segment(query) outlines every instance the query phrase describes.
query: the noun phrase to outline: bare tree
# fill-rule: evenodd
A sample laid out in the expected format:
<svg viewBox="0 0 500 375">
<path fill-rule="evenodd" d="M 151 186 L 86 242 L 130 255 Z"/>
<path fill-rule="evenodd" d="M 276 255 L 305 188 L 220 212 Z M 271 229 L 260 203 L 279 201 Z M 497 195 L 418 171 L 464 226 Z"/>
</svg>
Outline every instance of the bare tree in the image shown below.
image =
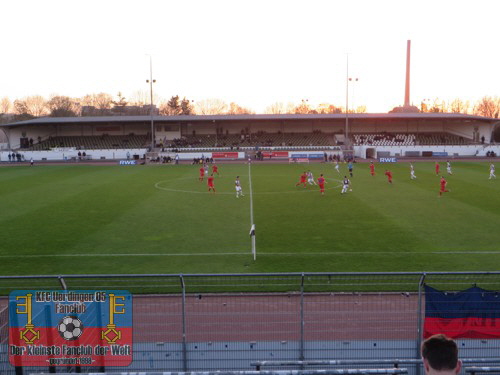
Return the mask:
<svg viewBox="0 0 500 375">
<path fill-rule="evenodd" d="M 93 94 L 89 94 L 87 95 L 86 95 L 80 99 L 80 104 L 83 106 L 94 106 L 95 103 L 94 96 Z"/>
<path fill-rule="evenodd" d="M 49 114 L 48 113 L 47 101 L 42 96 L 38 95 L 34 96 L 26 97 L 27 101 L 28 109 L 33 116 L 38 117 L 45 115 Z"/>
<path fill-rule="evenodd" d="M 283 102 L 277 102 L 268 106 L 264 111 L 267 114 L 283 114 L 287 113 L 286 110 L 286 108 Z"/>
<path fill-rule="evenodd" d="M 113 100 L 111 95 L 106 93 L 99 93 L 97 94 L 91 94 L 84 96 L 81 100 L 82 105 L 87 106 L 92 106 L 100 110 L 110 109 L 112 104 Z"/>
<path fill-rule="evenodd" d="M 5 97 L 0 100 L 0 114 L 5 114 L 9 113 L 10 109 L 12 108 L 12 104 L 9 98 L 7 97 Z"/>
<path fill-rule="evenodd" d="M 34 96 L 29 96 L 14 102 L 14 107 L 16 115 L 27 115 L 35 117 L 39 117 L 47 114 L 48 112 L 47 101 L 41 96 L 38 95 Z"/>
<path fill-rule="evenodd" d="M 295 111 L 296 105 L 292 102 L 288 102 L 286 108 L 286 112 L 287 114 L 291 114 L 295 113 Z"/>
<path fill-rule="evenodd" d="M 496 97 L 485 96 L 477 103 L 474 109 L 474 114 L 492 118 L 498 118 L 500 114 L 500 97 Z"/>
<path fill-rule="evenodd" d="M 434 113 L 440 113 L 445 112 L 445 109 L 446 105 L 445 101 L 438 99 L 440 98 L 435 98 L 430 106 L 427 107 L 427 112 Z"/>
<path fill-rule="evenodd" d="M 146 90 L 136 90 L 132 95 L 130 100 L 130 104 L 132 105 L 141 106 L 145 105 L 150 104 L 150 93 Z M 158 103 L 158 100 L 154 100 L 155 103 Z M 153 95 L 153 99 L 155 99 L 155 95 Z"/>
<path fill-rule="evenodd" d="M 28 115 L 28 111 L 26 102 L 25 100 L 17 99 L 16 99 L 13 104 L 14 108 L 14 111 L 16 115 Z"/>
<path fill-rule="evenodd" d="M 111 107 L 112 101 L 113 103 L 112 96 L 109 94 L 104 93 L 100 93 L 95 95 L 95 106 L 96 108 L 101 110 L 110 109 Z"/>
<path fill-rule="evenodd" d="M 232 115 L 247 114 L 252 114 L 255 113 L 251 110 L 247 108 L 241 106 L 233 102 L 232 101 L 229 105 L 229 109 L 227 113 Z"/>
<path fill-rule="evenodd" d="M 50 112 L 50 116 L 55 117 L 73 117 L 79 115 L 81 109 L 78 103 L 73 99 L 69 97 L 65 96 L 53 96 L 47 103 Z"/>
<path fill-rule="evenodd" d="M 342 113 L 342 108 L 340 107 L 338 107 L 332 104 L 326 103 L 322 103 L 318 105 L 317 109 L 316 109 L 318 113 L 323 114 L 335 114 Z"/>
<path fill-rule="evenodd" d="M 465 114 L 469 113 L 470 106 L 470 102 L 468 101 L 464 101 L 458 98 L 456 98 L 450 102 L 448 108 L 450 112 L 455 113 L 461 113 Z"/>
<path fill-rule="evenodd" d="M 227 112 L 228 106 L 223 100 L 219 99 L 207 99 L 195 103 L 195 113 L 202 115 L 209 115 L 224 114 Z"/>
<path fill-rule="evenodd" d="M 309 105 L 307 100 L 301 100 L 303 101 L 299 104 L 295 106 L 294 111 L 293 113 L 298 114 L 307 114 L 311 113 L 311 109 Z"/>
<path fill-rule="evenodd" d="M 355 109 L 355 113 L 366 113 L 367 111 L 367 109 L 365 105 L 360 105 L 362 106 L 357 106 Z"/>
</svg>

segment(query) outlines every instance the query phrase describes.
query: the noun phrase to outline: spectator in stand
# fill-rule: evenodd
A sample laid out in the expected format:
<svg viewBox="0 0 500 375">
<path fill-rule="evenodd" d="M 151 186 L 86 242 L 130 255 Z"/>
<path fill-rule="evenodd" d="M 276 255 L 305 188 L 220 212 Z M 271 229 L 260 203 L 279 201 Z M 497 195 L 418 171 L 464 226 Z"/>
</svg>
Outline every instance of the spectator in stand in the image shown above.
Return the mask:
<svg viewBox="0 0 500 375">
<path fill-rule="evenodd" d="M 462 363 L 458 358 L 458 348 L 454 340 L 442 334 L 438 334 L 433 336 L 432 336 L 424 341 L 421 348 L 421 354 L 426 375 L 455 375 L 460 372 Z"/>
</svg>

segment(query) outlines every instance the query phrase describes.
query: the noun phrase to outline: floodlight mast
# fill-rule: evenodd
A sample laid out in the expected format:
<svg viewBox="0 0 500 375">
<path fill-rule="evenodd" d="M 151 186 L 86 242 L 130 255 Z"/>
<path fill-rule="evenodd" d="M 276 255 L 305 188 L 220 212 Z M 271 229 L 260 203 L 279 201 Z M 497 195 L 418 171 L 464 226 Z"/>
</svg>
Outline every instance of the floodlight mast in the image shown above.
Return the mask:
<svg viewBox="0 0 500 375">
<path fill-rule="evenodd" d="M 346 112 L 345 133 L 345 138 L 344 143 L 345 141 L 345 146 L 348 147 L 349 143 L 348 139 L 349 134 L 349 130 L 348 128 L 349 124 L 348 113 L 349 112 L 348 107 L 348 94 L 349 74 L 349 54 L 347 54 L 346 57 Z"/>
<path fill-rule="evenodd" d="M 349 94 L 349 83 L 352 82 L 358 82 L 359 78 L 355 78 L 349 77 L 349 54 L 347 54 L 346 63 L 346 107 L 345 111 L 346 111 L 345 133 L 345 144 L 346 148 L 350 148 L 349 133 L 349 98 L 348 100 Z"/>
<path fill-rule="evenodd" d="M 149 55 L 150 61 L 150 79 L 145 81 L 150 84 L 150 108 L 151 128 L 151 151 L 153 151 L 155 146 L 154 122 L 153 111 L 153 84 L 157 81 L 152 79 L 152 57 L 153 56 Z"/>
</svg>

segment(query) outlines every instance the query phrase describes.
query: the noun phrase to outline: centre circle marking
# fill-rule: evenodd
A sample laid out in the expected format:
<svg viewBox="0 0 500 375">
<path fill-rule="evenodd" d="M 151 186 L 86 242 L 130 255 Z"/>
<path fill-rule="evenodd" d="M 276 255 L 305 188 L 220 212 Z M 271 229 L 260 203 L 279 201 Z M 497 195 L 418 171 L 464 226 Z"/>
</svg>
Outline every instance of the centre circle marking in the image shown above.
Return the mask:
<svg viewBox="0 0 500 375">
<path fill-rule="evenodd" d="M 207 191 L 199 191 L 180 189 L 176 189 L 162 186 L 162 184 L 170 182 L 168 179 L 163 181 L 159 181 L 154 184 L 154 188 L 161 190 L 180 193 L 195 194 L 214 194 Z M 261 195 L 284 194 L 310 193 L 315 193 L 319 192 L 319 189 L 309 190 L 284 191 L 268 192 L 257 192 L 253 191 L 253 195 Z M 326 178 L 326 180 L 334 181 L 340 184 L 330 187 L 324 189 L 326 190 L 332 190 L 338 188 L 342 186 L 341 181 L 334 179 L 330 178 Z M 236 194 L 233 192 L 217 192 L 216 194 L 232 195 Z M 186 178 L 179 178 L 174 181 L 189 179 L 193 179 L 191 176 Z"/>
</svg>

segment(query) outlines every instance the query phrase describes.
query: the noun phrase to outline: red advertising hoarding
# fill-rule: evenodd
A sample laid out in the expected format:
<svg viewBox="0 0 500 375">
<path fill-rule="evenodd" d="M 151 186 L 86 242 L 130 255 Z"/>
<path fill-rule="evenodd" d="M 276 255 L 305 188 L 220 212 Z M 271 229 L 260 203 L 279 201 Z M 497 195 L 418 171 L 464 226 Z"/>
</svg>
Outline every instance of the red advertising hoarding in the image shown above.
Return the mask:
<svg viewBox="0 0 500 375">
<path fill-rule="evenodd" d="M 212 154 L 212 158 L 215 159 L 238 159 L 238 152 L 213 152 Z"/>
<path fill-rule="evenodd" d="M 288 158 L 289 154 L 289 152 L 287 151 L 263 151 L 262 154 L 264 158 Z"/>
</svg>

